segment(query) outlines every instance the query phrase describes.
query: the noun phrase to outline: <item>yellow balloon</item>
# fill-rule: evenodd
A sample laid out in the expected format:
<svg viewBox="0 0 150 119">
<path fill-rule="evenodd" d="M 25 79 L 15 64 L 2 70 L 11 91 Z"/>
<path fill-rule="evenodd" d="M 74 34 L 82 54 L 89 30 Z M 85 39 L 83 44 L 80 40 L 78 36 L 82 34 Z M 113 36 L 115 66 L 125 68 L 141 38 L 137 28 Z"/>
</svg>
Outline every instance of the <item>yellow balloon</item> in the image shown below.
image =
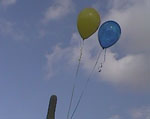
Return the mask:
<svg viewBox="0 0 150 119">
<path fill-rule="evenodd" d="M 77 27 L 81 37 L 84 39 L 82 40 L 86 39 L 96 32 L 100 24 L 100 22 L 101 22 L 99 13 L 93 8 L 86 8 L 84 9 L 79 13 L 77 21 Z"/>
</svg>

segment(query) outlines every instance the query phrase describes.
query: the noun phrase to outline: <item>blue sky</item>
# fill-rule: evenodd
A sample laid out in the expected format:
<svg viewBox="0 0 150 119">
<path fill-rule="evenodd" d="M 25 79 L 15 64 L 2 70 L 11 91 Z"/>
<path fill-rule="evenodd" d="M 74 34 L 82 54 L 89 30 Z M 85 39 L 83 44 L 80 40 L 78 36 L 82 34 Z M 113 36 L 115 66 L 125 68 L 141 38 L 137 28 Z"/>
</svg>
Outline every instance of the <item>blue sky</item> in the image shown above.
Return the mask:
<svg viewBox="0 0 150 119">
<path fill-rule="evenodd" d="M 90 1 L 84 0 L 48 0 L 44 1 L 40 0 L 1 0 L 0 3 L 0 119 L 45 119 L 46 117 L 49 99 L 52 94 L 56 94 L 58 96 L 58 100 L 56 112 L 56 119 L 66 119 L 73 82 L 74 76 L 78 61 L 80 48 L 79 43 L 81 39 L 77 30 L 76 25 L 77 15 L 83 8 L 90 7 L 94 7 L 100 13 L 102 21 L 113 20 L 117 21 L 121 26 L 122 30 L 122 34 L 120 39 L 114 46 L 107 50 L 106 62 L 101 73 L 99 73 L 97 67 L 87 88 L 86 92 L 74 117 L 76 119 L 95 119 L 99 118 L 106 119 L 150 119 L 150 66 L 150 42 L 149 38 L 150 26 L 149 22 L 150 18 L 149 12 L 150 6 L 150 0 L 141 0 L 94 0 Z M 95 62 L 98 51 L 102 50 L 97 39 L 97 32 L 85 41 L 79 74 L 77 80 L 76 79 L 77 86 L 72 106 L 74 107 L 87 78 Z"/>
</svg>

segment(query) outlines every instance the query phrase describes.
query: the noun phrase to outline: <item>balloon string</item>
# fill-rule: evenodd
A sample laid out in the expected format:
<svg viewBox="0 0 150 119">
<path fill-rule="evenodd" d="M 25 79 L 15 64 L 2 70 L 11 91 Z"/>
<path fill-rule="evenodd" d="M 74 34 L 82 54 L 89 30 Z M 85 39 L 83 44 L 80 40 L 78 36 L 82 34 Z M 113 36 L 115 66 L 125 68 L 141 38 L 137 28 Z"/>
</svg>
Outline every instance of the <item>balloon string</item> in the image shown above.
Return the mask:
<svg viewBox="0 0 150 119">
<path fill-rule="evenodd" d="M 67 115 L 67 119 L 69 119 L 70 112 L 72 104 L 74 93 L 76 85 L 75 79 L 77 78 L 80 66 L 82 55 L 84 43 L 84 39 L 83 42 L 83 43 L 82 45 L 80 41 L 80 55 L 78 61 L 77 69 L 75 74 L 73 87 L 70 100 L 69 107 Z"/>
<path fill-rule="evenodd" d="M 102 51 L 100 51 L 95 64 L 93 67 L 93 68 L 90 73 L 86 82 L 82 91 L 78 101 L 73 112 L 71 116 L 71 119 L 72 119 L 77 109 L 84 94 L 88 84 L 95 69 L 99 60 L 102 53 Z"/>
</svg>

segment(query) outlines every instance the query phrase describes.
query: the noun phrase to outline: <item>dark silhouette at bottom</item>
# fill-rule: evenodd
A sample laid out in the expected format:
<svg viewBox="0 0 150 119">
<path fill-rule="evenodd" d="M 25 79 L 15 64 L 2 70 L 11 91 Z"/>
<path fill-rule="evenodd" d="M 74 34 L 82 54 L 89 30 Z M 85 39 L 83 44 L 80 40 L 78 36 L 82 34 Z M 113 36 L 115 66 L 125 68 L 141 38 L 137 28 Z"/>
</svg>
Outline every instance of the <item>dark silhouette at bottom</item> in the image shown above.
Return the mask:
<svg viewBox="0 0 150 119">
<path fill-rule="evenodd" d="M 45 119 L 55 119 L 55 113 L 57 101 L 57 96 L 56 95 L 52 95 L 50 99 L 49 104 L 47 115 L 47 118 Z"/>
</svg>

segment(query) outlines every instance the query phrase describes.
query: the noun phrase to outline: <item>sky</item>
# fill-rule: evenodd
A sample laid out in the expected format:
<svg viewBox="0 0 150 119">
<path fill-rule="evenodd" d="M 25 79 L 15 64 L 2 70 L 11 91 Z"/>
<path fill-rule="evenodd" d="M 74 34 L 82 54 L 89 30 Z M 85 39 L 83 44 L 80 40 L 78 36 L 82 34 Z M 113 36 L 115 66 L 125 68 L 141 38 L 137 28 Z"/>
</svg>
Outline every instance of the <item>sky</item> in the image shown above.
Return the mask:
<svg viewBox="0 0 150 119">
<path fill-rule="evenodd" d="M 78 108 L 73 119 L 150 119 L 150 46 L 150 41 L 149 37 L 150 31 L 150 16 L 149 12 L 150 6 L 150 0 L 94 0 L 90 1 L 84 0 L 6 0 L 0 0 L 0 119 L 45 119 L 46 117 L 50 96 L 54 94 L 57 95 L 58 100 L 56 110 L 56 119 L 66 119 L 72 89 L 76 70 L 80 53 L 80 44 L 81 38 L 76 27 L 77 17 L 80 11 L 85 8 L 90 7 L 95 8 L 100 13 L 101 19 L 101 24 L 108 20 L 112 20 L 116 21 L 120 24 L 122 32 L 121 37 L 117 43 L 106 51 L 106 61 L 101 72 L 98 72 L 98 67 L 102 58 L 100 60 L 94 72 Z M 75 79 L 76 85 L 71 112 L 72 112 L 87 79 L 96 61 L 98 52 L 102 50 L 97 37 L 97 32 L 84 41 L 83 54 L 77 79 Z"/>
</svg>

